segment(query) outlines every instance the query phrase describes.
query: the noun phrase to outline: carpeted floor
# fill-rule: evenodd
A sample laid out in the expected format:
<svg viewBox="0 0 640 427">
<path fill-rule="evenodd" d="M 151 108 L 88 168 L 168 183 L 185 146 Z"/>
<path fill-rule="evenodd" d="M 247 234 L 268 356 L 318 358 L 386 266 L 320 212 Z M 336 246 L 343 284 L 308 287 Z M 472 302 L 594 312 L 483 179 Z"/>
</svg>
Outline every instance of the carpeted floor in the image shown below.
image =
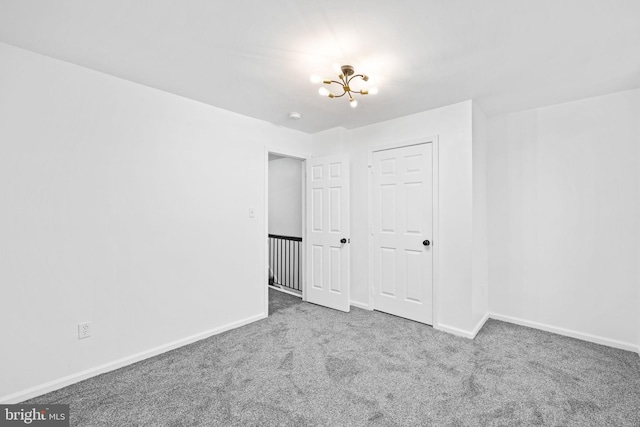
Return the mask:
<svg viewBox="0 0 640 427">
<path fill-rule="evenodd" d="M 34 399 L 29 403 L 71 403 L 71 425 L 86 426 L 231 426 L 272 425 L 295 426 L 534 426 L 640 426 L 640 357 L 636 354 L 493 320 L 488 321 L 475 340 L 459 338 L 401 318 L 354 308 L 350 313 L 342 313 L 303 302 L 295 297 L 270 290 L 270 318 L 198 342 L 116 371 L 99 376 Z"/>
</svg>

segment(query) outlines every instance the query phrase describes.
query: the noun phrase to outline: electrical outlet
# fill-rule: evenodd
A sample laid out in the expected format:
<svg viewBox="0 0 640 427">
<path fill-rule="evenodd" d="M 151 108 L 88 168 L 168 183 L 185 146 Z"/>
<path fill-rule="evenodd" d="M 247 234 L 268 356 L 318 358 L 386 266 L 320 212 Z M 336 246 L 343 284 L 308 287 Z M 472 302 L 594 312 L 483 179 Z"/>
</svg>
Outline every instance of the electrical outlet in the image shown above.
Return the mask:
<svg viewBox="0 0 640 427">
<path fill-rule="evenodd" d="M 78 339 L 81 339 L 90 337 L 90 322 L 84 322 L 78 324 Z"/>
</svg>

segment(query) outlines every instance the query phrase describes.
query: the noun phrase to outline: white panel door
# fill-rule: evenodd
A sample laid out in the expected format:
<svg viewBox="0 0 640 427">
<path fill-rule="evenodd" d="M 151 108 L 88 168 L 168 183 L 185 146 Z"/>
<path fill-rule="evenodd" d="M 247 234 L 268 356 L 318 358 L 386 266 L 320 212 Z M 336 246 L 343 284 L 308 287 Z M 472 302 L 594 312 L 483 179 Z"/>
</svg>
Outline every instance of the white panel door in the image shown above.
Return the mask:
<svg viewBox="0 0 640 427">
<path fill-rule="evenodd" d="M 306 295 L 307 301 L 335 309 L 348 312 L 350 308 L 349 251 L 349 166 L 347 155 L 334 155 L 336 156 L 318 157 L 307 160 L 307 203 L 306 264 L 307 268 Z"/>
<path fill-rule="evenodd" d="M 372 211 L 373 220 L 372 257 L 372 269 L 374 301 L 374 309 L 431 325 L 433 320 L 432 272 L 433 268 L 432 245 L 433 199 L 432 144 L 429 143 L 373 152 Z"/>
</svg>

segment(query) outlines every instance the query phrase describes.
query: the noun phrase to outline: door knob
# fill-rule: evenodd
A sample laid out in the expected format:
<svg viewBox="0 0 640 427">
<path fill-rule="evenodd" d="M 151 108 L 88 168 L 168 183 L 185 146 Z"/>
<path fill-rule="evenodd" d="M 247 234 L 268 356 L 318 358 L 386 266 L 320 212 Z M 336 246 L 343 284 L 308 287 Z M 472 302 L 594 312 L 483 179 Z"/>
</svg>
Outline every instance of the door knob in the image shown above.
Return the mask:
<svg viewBox="0 0 640 427">
<path fill-rule="evenodd" d="M 346 238 L 342 238 L 340 241 L 341 244 L 345 244 L 347 243 L 347 239 Z"/>
<path fill-rule="evenodd" d="M 423 243 L 424 246 L 428 246 L 430 245 L 430 241 L 428 240 L 424 240 Z"/>
</svg>

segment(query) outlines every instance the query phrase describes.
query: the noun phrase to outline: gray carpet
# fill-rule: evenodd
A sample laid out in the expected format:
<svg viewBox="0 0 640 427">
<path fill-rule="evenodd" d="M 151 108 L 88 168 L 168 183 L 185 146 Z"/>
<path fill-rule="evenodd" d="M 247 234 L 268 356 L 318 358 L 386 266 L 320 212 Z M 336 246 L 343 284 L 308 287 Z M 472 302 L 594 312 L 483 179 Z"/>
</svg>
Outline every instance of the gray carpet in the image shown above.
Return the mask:
<svg viewBox="0 0 640 427">
<path fill-rule="evenodd" d="M 282 425 L 291 426 L 533 426 L 640 426 L 640 357 L 636 354 L 493 320 L 488 321 L 474 341 L 449 335 L 417 323 L 381 313 L 355 309 L 347 314 L 305 303 L 294 297 L 270 290 L 270 318 L 210 338 L 113 372 L 102 375 L 34 399 L 29 403 L 70 403 L 72 426 L 181 426 L 185 425 L 220 426 Z"/>
</svg>

